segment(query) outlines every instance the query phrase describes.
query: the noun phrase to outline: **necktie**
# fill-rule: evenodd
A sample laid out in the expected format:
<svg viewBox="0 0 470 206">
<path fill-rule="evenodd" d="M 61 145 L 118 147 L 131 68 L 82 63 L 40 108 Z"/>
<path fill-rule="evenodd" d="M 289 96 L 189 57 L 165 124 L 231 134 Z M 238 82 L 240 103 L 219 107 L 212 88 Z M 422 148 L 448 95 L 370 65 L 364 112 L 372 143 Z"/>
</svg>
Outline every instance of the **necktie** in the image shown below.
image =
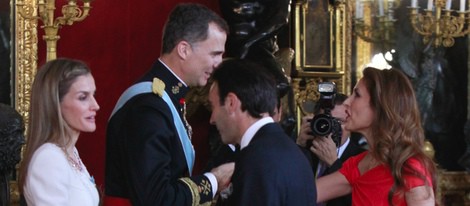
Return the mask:
<svg viewBox="0 0 470 206">
<path fill-rule="evenodd" d="M 327 167 L 327 166 L 324 162 L 320 161 L 319 161 L 317 170 L 317 174 L 316 177 L 318 178 L 324 175 L 326 171 Z"/>
<path fill-rule="evenodd" d="M 319 161 L 317 171 L 316 178 L 319 178 L 325 174 L 327 167 L 327 166 L 323 161 Z M 325 206 L 326 204 L 326 202 L 321 202 L 316 204 L 318 205 L 316 206 Z"/>
</svg>

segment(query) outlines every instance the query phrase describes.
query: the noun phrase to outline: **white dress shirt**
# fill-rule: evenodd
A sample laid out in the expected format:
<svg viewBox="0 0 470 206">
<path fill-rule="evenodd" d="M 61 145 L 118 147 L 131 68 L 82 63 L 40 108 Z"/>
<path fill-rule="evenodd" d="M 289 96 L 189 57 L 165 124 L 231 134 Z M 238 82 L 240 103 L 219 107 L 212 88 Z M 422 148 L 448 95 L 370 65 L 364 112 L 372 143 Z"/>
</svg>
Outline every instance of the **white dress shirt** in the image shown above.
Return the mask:
<svg viewBox="0 0 470 206">
<path fill-rule="evenodd" d="M 240 150 L 241 150 L 247 146 L 249 144 L 256 133 L 261 127 L 269 123 L 273 123 L 275 121 L 270 117 L 265 117 L 257 121 L 253 124 L 247 129 L 242 137 L 240 144 Z"/>
</svg>

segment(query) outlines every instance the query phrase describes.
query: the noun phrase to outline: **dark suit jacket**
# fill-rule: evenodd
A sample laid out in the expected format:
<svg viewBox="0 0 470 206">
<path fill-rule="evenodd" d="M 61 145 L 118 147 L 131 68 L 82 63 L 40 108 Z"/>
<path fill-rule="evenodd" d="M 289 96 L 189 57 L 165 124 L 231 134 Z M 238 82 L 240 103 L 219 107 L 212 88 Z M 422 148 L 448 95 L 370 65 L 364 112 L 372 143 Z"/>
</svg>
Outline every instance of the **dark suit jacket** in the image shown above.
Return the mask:
<svg viewBox="0 0 470 206">
<path fill-rule="evenodd" d="M 189 172 L 181 143 L 176 129 L 173 122 L 173 118 L 182 118 L 182 114 L 178 117 L 173 117 L 168 105 L 158 95 L 151 93 L 145 93 L 133 97 L 110 119 L 107 127 L 106 148 L 105 193 L 108 196 L 121 197 L 130 199 L 133 205 L 191 205 L 194 201 L 201 203 L 212 200 L 212 190 L 208 180 L 205 176 L 196 176 L 188 178 Z M 181 84 L 177 78 L 158 61 L 148 73 L 137 82 L 152 81 L 155 76 L 159 78 L 166 84 L 165 89 L 177 109 L 181 111 L 180 98 L 183 98 L 188 89 Z M 197 185 L 203 185 L 205 189 L 198 192 Z M 200 202 L 196 197 L 200 196 Z"/>
<path fill-rule="evenodd" d="M 299 205 L 303 206 L 310 205 L 316 205 L 316 194 L 315 181 L 309 164 L 307 160 L 295 143 L 288 137 L 277 123 L 269 123 L 261 128 L 255 135 L 247 147 L 243 148 L 237 156 L 235 163 L 235 170 L 232 178 L 233 192 L 225 204 L 230 205 L 240 205 L 244 206 L 253 205 L 267 205 L 271 206 L 282 205 L 287 205 L 292 206 Z"/>
<path fill-rule="evenodd" d="M 323 175 L 323 176 L 338 171 L 342 166 L 343 162 L 344 162 L 349 158 L 363 152 L 364 151 L 366 151 L 353 141 L 351 139 L 348 145 L 340 158 L 335 161 L 331 166 L 326 169 Z M 352 204 L 351 199 L 351 195 L 344 195 L 346 196 L 339 197 L 331 200 L 326 203 L 327 206 L 349 206 Z M 318 157 L 309 150 L 305 153 L 307 153 L 307 158 L 310 160 L 314 174 L 316 173 L 319 161 Z M 304 150 L 304 154 L 305 152 L 307 150 Z"/>
</svg>

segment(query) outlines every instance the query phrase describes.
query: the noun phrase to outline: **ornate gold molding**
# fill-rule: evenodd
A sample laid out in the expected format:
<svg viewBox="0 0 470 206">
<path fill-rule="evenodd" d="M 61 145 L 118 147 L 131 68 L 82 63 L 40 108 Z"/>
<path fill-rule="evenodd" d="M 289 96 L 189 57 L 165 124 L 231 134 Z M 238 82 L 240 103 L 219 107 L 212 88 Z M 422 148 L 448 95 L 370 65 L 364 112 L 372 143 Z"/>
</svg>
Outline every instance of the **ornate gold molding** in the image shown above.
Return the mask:
<svg viewBox="0 0 470 206">
<path fill-rule="evenodd" d="M 351 89 L 354 85 L 352 85 L 352 55 L 352 35 L 347 35 L 352 33 L 353 17 L 353 12 L 354 4 L 350 1 L 343 1 L 347 3 L 343 3 L 344 8 L 342 13 L 342 18 L 344 22 L 340 25 L 343 27 L 342 32 L 343 45 L 340 47 L 343 55 L 342 62 L 343 66 L 342 66 L 344 74 L 343 79 L 342 77 L 343 82 L 342 93 L 347 95 L 350 93 Z"/>
<path fill-rule="evenodd" d="M 294 78 L 292 82 L 292 86 L 297 107 L 300 111 L 299 110 L 301 116 L 311 114 L 314 105 L 316 101 L 318 101 L 320 94 L 317 90 L 318 84 L 321 82 L 329 81 L 334 82 L 339 90 L 339 92 L 343 93 L 342 88 L 344 88 L 342 75 L 335 75 L 337 76 L 331 75 L 333 76 L 314 76 L 298 78 Z"/>
<path fill-rule="evenodd" d="M 470 205 L 470 173 L 463 171 L 450 171 L 438 170 L 438 184 L 436 197 L 436 201 L 441 205 L 447 205 L 448 203 L 452 203 L 452 205 Z"/>
<path fill-rule="evenodd" d="M 11 55 L 15 65 L 14 72 L 14 88 L 12 92 L 14 99 L 14 107 L 23 117 L 25 125 L 29 125 L 29 112 L 31 92 L 31 87 L 37 68 L 37 59 L 38 61 L 37 53 L 38 50 L 37 45 L 38 41 L 37 34 L 37 25 L 38 27 L 37 19 L 25 19 L 20 13 L 31 15 L 36 15 L 36 0 L 11 0 L 10 4 L 12 7 L 12 18 L 14 21 L 14 27 L 12 31 L 14 38 L 14 53 Z M 19 193 L 18 186 L 16 181 L 12 181 L 10 185 L 11 205 L 19 205 Z"/>
<path fill-rule="evenodd" d="M 37 19 L 27 19 L 23 18 L 20 12 L 36 15 L 36 0 L 16 0 L 16 6 L 14 14 L 15 24 L 15 50 L 16 52 L 14 65 L 16 65 L 15 72 L 15 81 L 14 94 L 15 108 L 24 118 L 25 125 L 28 125 L 29 121 L 29 113 L 31 90 L 32 83 L 37 69 L 37 59 L 38 61 L 37 52 L 38 50 L 37 45 L 38 41 L 37 34 L 37 25 L 38 27 Z"/>
</svg>

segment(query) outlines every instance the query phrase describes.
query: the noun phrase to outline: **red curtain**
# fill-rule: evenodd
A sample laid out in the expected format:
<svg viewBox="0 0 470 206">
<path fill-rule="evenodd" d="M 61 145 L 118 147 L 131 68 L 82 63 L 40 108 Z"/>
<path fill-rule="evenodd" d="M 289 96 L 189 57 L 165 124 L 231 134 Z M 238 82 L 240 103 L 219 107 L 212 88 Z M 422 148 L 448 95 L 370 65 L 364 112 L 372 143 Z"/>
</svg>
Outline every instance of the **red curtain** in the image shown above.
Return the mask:
<svg viewBox="0 0 470 206">
<path fill-rule="evenodd" d="M 154 61 L 159 57 L 161 45 L 161 34 L 164 23 L 168 14 L 177 3 L 184 2 L 197 2 L 205 5 L 219 13 L 218 1 L 212 0 L 185 1 L 181 0 L 170 1 L 166 0 L 138 0 L 126 1 L 98 0 L 91 3 L 92 8 L 88 17 L 82 22 L 77 22 L 70 26 L 63 26 L 59 32 L 60 38 L 58 42 L 57 56 L 78 59 L 87 63 L 91 68 L 97 88 L 96 98 L 100 106 L 97 116 L 97 130 L 92 133 L 82 133 L 77 144 L 82 159 L 91 175 L 94 175 L 98 187 L 103 189 L 104 175 L 105 145 L 106 124 L 114 105 L 122 92 L 150 68 Z M 200 135 L 194 137 L 197 157 L 195 170 L 199 170 L 204 164 L 204 159 L 208 152 L 204 139 L 207 132 L 204 124 L 195 129 L 195 133 Z M 39 28 L 39 65 L 44 64 L 46 49 L 45 42 L 41 40 L 43 32 Z M 58 1 L 56 7 L 60 10 L 62 1 Z M 198 134 L 197 130 L 203 130 Z"/>
</svg>

